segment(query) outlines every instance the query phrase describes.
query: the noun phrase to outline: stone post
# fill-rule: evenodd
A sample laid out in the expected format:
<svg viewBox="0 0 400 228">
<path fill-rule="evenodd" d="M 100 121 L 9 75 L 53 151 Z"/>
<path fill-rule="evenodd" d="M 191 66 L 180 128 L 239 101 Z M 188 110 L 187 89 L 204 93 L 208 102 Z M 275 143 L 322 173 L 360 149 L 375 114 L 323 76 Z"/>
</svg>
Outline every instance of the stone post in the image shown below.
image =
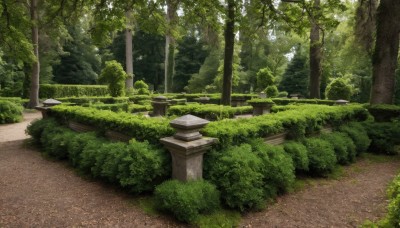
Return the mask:
<svg viewBox="0 0 400 228">
<path fill-rule="evenodd" d="M 48 110 L 52 107 L 56 105 L 58 105 L 62 103 L 62 102 L 59 101 L 54 99 L 48 99 L 43 102 L 43 106 L 36 106 L 35 109 L 41 111 L 42 115 L 42 118 L 47 118 L 48 116 Z"/>
<path fill-rule="evenodd" d="M 267 96 L 265 92 L 260 92 L 258 96 L 258 97 L 262 99 L 267 98 Z"/>
<path fill-rule="evenodd" d="M 169 151 L 172 157 L 172 178 L 183 181 L 202 179 L 203 163 L 203 154 L 216 142 L 215 138 L 202 137 L 202 135 L 198 131 L 210 122 L 192 115 L 185 115 L 170 122 L 171 126 L 176 129 L 176 134 L 171 137 L 162 138 L 160 141 Z"/>
<path fill-rule="evenodd" d="M 158 96 L 154 98 L 153 97 L 152 103 L 151 101 L 153 108 L 153 112 L 152 116 L 155 117 L 166 116 L 167 112 L 168 102 L 166 97 L 162 96 Z"/>
</svg>

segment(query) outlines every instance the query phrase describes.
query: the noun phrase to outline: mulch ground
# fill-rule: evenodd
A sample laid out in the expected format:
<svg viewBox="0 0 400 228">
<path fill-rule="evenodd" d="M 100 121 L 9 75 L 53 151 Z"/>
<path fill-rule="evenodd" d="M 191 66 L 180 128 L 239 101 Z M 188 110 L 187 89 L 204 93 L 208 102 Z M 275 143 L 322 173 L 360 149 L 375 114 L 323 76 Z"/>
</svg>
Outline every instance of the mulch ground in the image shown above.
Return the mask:
<svg viewBox="0 0 400 228">
<path fill-rule="evenodd" d="M 41 118 L 39 113 L 26 113 L 24 122 L 16 124 L 0 125 L 0 227 L 180 227 L 185 226 L 170 218 L 162 216 L 147 215 L 138 205 L 137 197 L 129 195 L 111 186 L 88 180 L 77 175 L 66 163 L 52 161 L 41 156 L 38 150 L 27 144 L 24 131 L 28 123 L 36 118 Z M 367 219 L 375 220 L 383 216 L 386 210 L 387 203 L 385 195 L 387 185 L 399 171 L 400 163 L 398 159 L 380 163 L 363 159 L 357 163 L 345 169 L 346 176 L 337 180 L 313 180 L 312 184 L 297 192 L 278 197 L 277 202 L 261 212 L 253 212 L 245 214 L 239 227 L 355 227 Z"/>
</svg>

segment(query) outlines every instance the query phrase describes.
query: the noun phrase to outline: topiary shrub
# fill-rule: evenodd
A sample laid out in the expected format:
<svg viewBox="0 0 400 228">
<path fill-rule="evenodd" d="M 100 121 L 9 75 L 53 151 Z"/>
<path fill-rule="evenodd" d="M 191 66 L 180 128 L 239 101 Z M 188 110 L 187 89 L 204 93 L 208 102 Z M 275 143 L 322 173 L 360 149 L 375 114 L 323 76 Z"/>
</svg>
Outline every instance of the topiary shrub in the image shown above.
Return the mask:
<svg viewBox="0 0 400 228">
<path fill-rule="evenodd" d="M 13 123 L 18 122 L 22 120 L 22 116 L 23 108 L 21 105 L 4 100 L 0 100 L 0 124 L 11 123 Z"/>
<path fill-rule="evenodd" d="M 74 134 L 71 130 L 65 128 L 61 128 L 58 130 L 47 131 L 45 130 L 42 136 L 44 136 L 45 137 L 47 141 L 44 145 L 44 149 L 46 154 L 54 158 L 59 159 L 67 159 L 68 157 L 68 145 L 72 138 L 73 138 Z M 51 134 L 49 135 L 45 136 L 47 135 L 45 134 Z"/>
<path fill-rule="evenodd" d="M 310 174 L 318 176 L 325 176 L 329 173 L 332 172 L 335 167 L 337 161 L 334 150 L 333 146 L 328 142 L 324 140 L 317 138 L 308 138 L 303 141 L 308 151 L 309 164 L 309 168 Z"/>
<path fill-rule="evenodd" d="M 336 100 L 340 99 L 349 100 L 352 94 L 352 87 L 342 78 L 337 78 L 328 84 L 328 85 L 325 92 L 326 96 L 329 100 Z"/>
<path fill-rule="evenodd" d="M 400 144 L 400 122 L 391 122 L 393 123 L 385 122 L 369 122 L 364 125 L 367 131 L 368 136 L 371 140 L 371 143 L 369 147 L 369 151 L 376 153 L 380 153 L 392 155 L 397 154 L 398 152 L 395 147 L 396 145 Z"/>
<path fill-rule="evenodd" d="M 133 88 L 136 89 L 138 94 L 141 95 L 148 95 L 150 94 L 149 87 L 143 80 L 139 80 L 134 83 Z"/>
<path fill-rule="evenodd" d="M 353 122 L 346 125 L 341 125 L 343 126 L 339 127 L 339 131 L 346 133 L 353 141 L 356 147 L 357 155 L 366 152 L 371 142 L 366 131 L 362 125 L 357 122 Z"/>
<path fill-rule="evenodd" d="M 256 76 L 257 84 L 258 89 L 261 91 L 265 89 L 269 86 L 274 84 L 275 80 L 275 78 L 271 71 L 268 67 L 261 69 L 257 72 Z"/>
<path fill-rule="evenodd" d="M 282 193 L 288 191 L 293 185 L 295 178 L 293 161 L 289 155 L 285 153 L 282 146 L 275 146 L 264 143 L 263 139 L 255 139 L 250 141 L 250 145 L 252 146 L 252 151 L 260 158 L 262 163 L 260 168 L 260 170 L 263 175 L 263 177 L 265 196 L 268 199 L 273 199 L 278 193 Z"/>
<path fill-rule="evenodd" d="M 262 173 L 260 171 L 260 167 L 262 163 L 261 159 L 253 152 L 251 146 L 247 144 L 242 144 L 241 146 L 229 148 L 219 153 L 215 151 L 207 153 L 205 177 L 215 184 L 220 191 L 223 201 L 228 207 L 237 209 L 241 211 L 252 208 L 261 208 L 264 202 L 263 177 Z"/>
<path fill-rule="evenodd" d="M 307 152 L 307 148 L 302 144 L 294 141 L 289 141 L 284 144 L 283 147 L 286 153 L 290 155 L 293 161 L 296 171 L 308 171 L 309 169 L 309 161 Z"/>
<path fill-rule="evenodd" d="M 101 72 L 99 81 L 102 83 L 107 83 L 110 93 L 111 96 L 114 97 L 124 96 L 125 94 L 125 80 L 127 79 L 127 75 L 123 69 L 122 65 L 114 60 L 111 61 L 106 61 L 105 69 L 104 67 Z"/>
<path fill-rule="evenodd" d="M 352 157 L 349 153 L 348 148 L 350 148 L 346 145 L 349 141 L 345 139 L 349 137 L 345 133 L 337 132 L 332 132 L 334 133 L 327 134 L 323 134 L 322 133 L 321 138 L 327 141 L 333 146 L 337 160 L 338 163 L 343 165 L 350 164 L 351 160 L 349 159 Z"/>
<path fill-rule="evenodd" d="M 387 227 L 399 227 L 400 225 L 400 175 L 398 175 L 390 185 L 388 189 L 388 195 L 390 202 L 389 206 L 388 207 L 388 213 L 387 218 L 388 224 L 392 225 Z"/>
<path fill-rule="evenodd" d="M 203 180 L 195 181 L 190 181 L 185 183 L 174 180 L 169 180 L 156 187 L 154 194 L 157 207 L 161 210 L 172 213 L 178 220 L 191 223 L 195 221 L 200 214 L 207 214 L 217 210 L 220 204 L 219 193 L 215 186 L 208 182 Z"/>
<path fill-rule="evenodd" d="M 272 85 L 268 86 L 265 90 L 265 91 L 267 95 L 267 97 L 273 98 L 278 96 L 279 94 L 278 88 L 274 85 Z"/>
</svg>

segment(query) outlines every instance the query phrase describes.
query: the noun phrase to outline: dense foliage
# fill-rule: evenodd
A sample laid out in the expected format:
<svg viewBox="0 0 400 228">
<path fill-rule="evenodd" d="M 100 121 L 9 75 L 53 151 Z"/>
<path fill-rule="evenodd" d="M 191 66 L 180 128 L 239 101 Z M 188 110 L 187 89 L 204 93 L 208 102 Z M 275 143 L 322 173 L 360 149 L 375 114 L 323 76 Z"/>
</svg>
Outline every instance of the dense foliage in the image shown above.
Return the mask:
<svg viewBox="0 0 400 228">
<path fill-rule="evenodd" d="M 204 180 L 194 181 L 190 181 L 185 183 L 175 180 L 167 181 L 156 187 L 154 194 L 157 205 L 159 209 L 172 213 L 178 220 L 188 222 L 194 222 L 200 214 L 209 214 L 211 213 L 220 207 L 220 194 L 214 185 Z"/>
<path fill-rule="evenodd" d="M 111 96 L 113 97 L 117 97 L 124 96 L 125 94 L 125 80 L 128 76 L 127 75 L 123 69 L 121 64 L 114 60 L 112 61 L 107 61 L 105 67 L 102 69 L 99 80 L 100 82 L 108 84 L 108 88 Z"/>
<path fill-rule="evenodd" d="M 172 106 L 168 110 L 168 115 L 182 116 L 187 114 L 191 114 L 196 116 L 210 120 L 219 120 L 227 118 L 232 118 L 236 115 L 251 113 L 253 108 L 249 106 L 236 107 L 217 105 L 212 104 L 204 105 L 195 103 L 195 104 L 178 105 Z"/>
<path fill-rule="evenodd" d="M 333 171 L 337 163 L 337 159 L 335 154 L 334 147 L 328 142 L 324 140 L 316 138 L 308 138 L 304 140 L 304 144 L 307 148 L 308 152 L 309 166 L 309 170 L 310 174 L 319 176 L 323 176 Z"/>
<path fill-rule="evenodd" d="M 367 131 L 368 135 L 371 140 L 371 144 L 369 146 L 369 151 L 375 153 L 380 153 L 392 155 L 398 154 L 399 152 L 395 145 L 400 145 L 400 122 L 369 122 L 364 125 Z"/>
<path fill-rule="evenodd" d="M 328 85 L 326 89 L 326 97 L 330 100 L 337 100 L 341 99 L 346 100 L 350 100 L 350 98 L 352 94 L 352 87 L 342 78 L 336 78 L 330 83 Z"/>
<path fill-rule="evenodd" d="M 113 143 L 106 140 L 97 138 L 93 133 L 76 133 L 59 125 L 54 119 L 46 119 L 33 122 L 28 128 L 27 131 L 33 138 L 35 142 L 39 142 L 43 148 L 43 152 L 49 156 L 59 159 L 69 159 L 72 165 L 85 174 L 89 174 L 96 178 L 100 178 L 112 183 L 116 183 L 133 193 L 138 193 L 153 190 L 157 184 L 166 179 L 170 172 L 170 159 L 167 152 L 150 145 L 146 142 L 139 142 L 132 140 L 128 143 Z"/>
<path fill-rule="evenodd" d="M 56 98 L 73 97 L 92 96 L 96 96 L 100 97 L 102 96 L 106 96 L 109 94 L 108 90 L 106 86 L 98 85 L 67 85 L 47 84 L 43 84 L 41 85 L 40 86 L 40 97 L 43 98 Z"/>
<path fill-rule="evenodd" d="M 23 108 L 19 103 L 15 103 L 10 101 L 4 100 L 0 100 L 0 124 L 9 123 L 13 123 L 18 122 L 22 120 L 22 114 Z"/>
</svg>

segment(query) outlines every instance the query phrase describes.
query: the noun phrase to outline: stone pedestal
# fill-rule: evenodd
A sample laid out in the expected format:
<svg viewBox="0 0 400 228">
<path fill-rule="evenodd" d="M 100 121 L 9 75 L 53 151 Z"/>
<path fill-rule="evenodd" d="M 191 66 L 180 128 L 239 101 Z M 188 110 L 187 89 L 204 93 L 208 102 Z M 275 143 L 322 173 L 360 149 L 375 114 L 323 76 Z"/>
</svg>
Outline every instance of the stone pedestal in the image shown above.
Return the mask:
<svg viewBox="0 0 400 228">
<path fill-rule="evenodd" d="M 257 116 L 266 114 L 270 113 L 271 107 L 272 109 L 273 104 L 269 103 L 249 103 L 252 105 L 253 109 L 253 116 Z"/>
<path fill-rule="evenodd" d="M 158 97 L 153 98 L 152 103 L 151 101 L 153 108 L 153 112 L 152 117 L 155 117 L 166 116 L 167 112 L 168 102 L 166 97 L 162 96 L 158 96 Z"/>
<path fill-rule="evenodd" d="M 234 97 L 236 98 L 232 98 L 231 101 L 231 106 L 234 107 L 238 107 L 246 105 L 246 98 L 242 97 Z"/>
<path fill-rule="evenodd" d="M 167 137 L 160 140 L 163 145 L 168 149 L 172 157 L 172 178 L 182 181 L 202 179 L 203 163 L 203 154 L 216 142 L 215 138 L 202 137 L 199 130 L 210 122 L 192 115 L 186 115 L 171 121 L 170 125 L 176 129 L 176 134 L 172 137 Z"/>
<path fill-rule="evenodd" d="M 198 97 L 200 98 L 196 98 L 195 101 L 202 104 L 208 104 L 210 102 L 210 98 L 208 97 Z"/>
<path fill-rule="evenodd" d="M 36 106 L 35 109 L 41 111 L 42 115 L 42 118 L 47 118 L 48 116 L 48 110 L 52 107 L 56 105 L 58 105 L 62 103 L 62 102 L 59 101 L 54 99 L 48 99 L 43 102 L 43 106 Z"/>
</svg>

